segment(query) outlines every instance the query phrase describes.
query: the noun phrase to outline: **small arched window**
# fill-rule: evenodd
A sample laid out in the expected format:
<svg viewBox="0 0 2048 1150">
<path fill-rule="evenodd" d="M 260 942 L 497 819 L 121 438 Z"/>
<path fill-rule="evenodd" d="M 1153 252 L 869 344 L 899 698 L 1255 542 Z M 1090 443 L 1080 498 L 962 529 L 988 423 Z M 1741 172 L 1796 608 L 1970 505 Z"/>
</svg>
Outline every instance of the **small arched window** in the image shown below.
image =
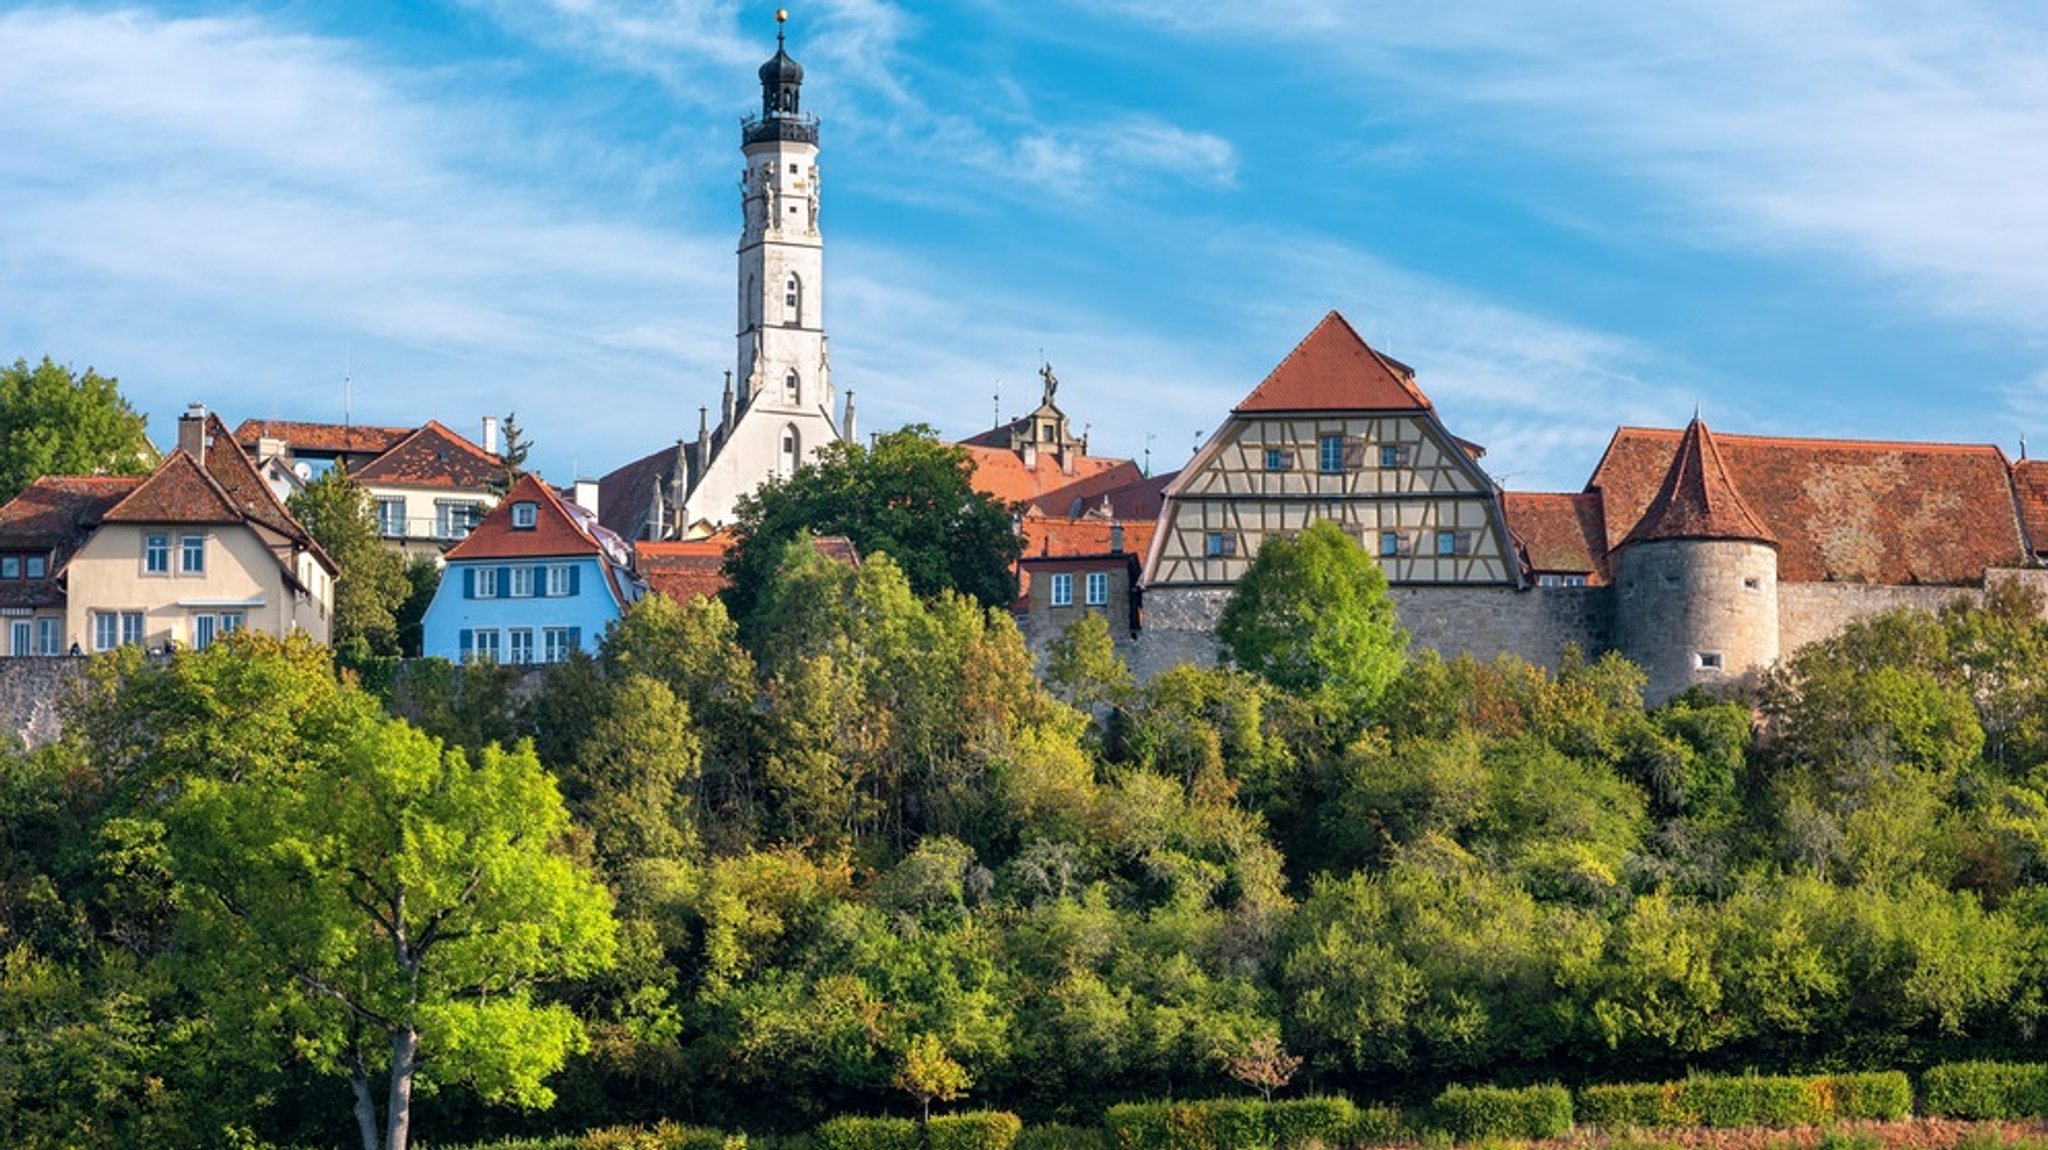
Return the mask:
<svg viewBox="0 0 2048 1150">
<path fill-rule="evenodd" d="M 802 400 L 800 374 L 793 369 L 788 372 L 785 381 L 785 401 L 793 405 L 800 404 Z"/>
<path fill-rule="evenodd" d="M 788 425 L 783 432 L 781 450 L 781 474 L 785 476 L 793 475 L 800 459 L 801 451 L 799 434 L 794 425 Z"/>
<path fill-rule="evenodd" d="M 802 310 L 802 284 L 800 278 L 792 273 L 787 277 L 785 285 L 785 326 L 796 327 L 801 326 L 803 321 Z"/>
</svg>

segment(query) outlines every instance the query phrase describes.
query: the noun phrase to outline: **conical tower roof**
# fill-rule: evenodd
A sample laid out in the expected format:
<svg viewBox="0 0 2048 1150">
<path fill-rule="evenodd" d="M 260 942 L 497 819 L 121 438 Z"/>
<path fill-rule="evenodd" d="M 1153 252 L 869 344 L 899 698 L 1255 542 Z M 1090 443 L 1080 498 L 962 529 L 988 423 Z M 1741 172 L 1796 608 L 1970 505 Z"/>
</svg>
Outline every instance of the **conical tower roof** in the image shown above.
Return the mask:
<svg viewBox="0 0 2048 1150">
<path fill-rule="evenodd" d="M 1779 545 L 1761 519 L 1748 507 L 1723 463 L 1711 432 L 1696 416 L 1685 430 L 1659 492 L 1621 544 L 1662 540 L 1751 540 L 1775 547 Z"/>
</svg>

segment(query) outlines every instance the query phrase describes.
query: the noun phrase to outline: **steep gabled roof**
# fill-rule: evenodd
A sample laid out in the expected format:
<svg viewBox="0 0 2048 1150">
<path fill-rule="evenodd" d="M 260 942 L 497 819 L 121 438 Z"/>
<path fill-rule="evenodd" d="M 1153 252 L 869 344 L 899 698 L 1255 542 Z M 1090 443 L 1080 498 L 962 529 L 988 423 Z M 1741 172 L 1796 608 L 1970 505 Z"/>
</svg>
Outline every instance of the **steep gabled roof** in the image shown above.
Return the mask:
<svg viewBox="0 0 2048 1150">
<path fill-rule="evenodd" d="M 2017 564 L 2025 554 L 2009 463 L 1997 446 L 1780 438 L 1717 433 L 1712 438 L 1727 476 L 1779 548 L 1779 578 L 1784 581 L 1962 585 L 1978 582 L 1987 568 Z M 1618 546 L 1643 519 L 1671 472 L 1683 431 L 1623 427 L 1616 432 L 1587 486 L 1601 495 L 1608 547 Z"/>
<path fill-rule="evenodd" d="M 1054 558 L 1129 556 L 1135 562 L 1143 559 L 1156 529 L 1156 522 L 1151 520 L 1124 522 L 1101 518 L 1033 517 L 1024 520 L 1020 528 L 1024 543 L 1020 559 L 1025 562 Z M 1121 528 L 1121 549 L 1113 549 L 1117 528 Z"/>
<path fill-rule="evenodd" d="M 362 467 L 352 478 L 362 484 L 476 490 L 486 488 L 503 470 L 502 460 L 432 419 Z"/>
<path fill-rule="evenodd" d="M 686 462 L 694 458 L 698 446 L 693 441 L 662 447 L 639 459 L 621 466 L 600 479 L 599 518 L 603 525 L 626 539 L 638 539 L 645 525 L 654 495 L 673 478 L 680 450 Z"/>
<path fill-rule="evenodd" d="M 2014 485 L 2023 527 L 2031 553 L 2037 555 L 2048 552 L 2048 464 L 2040 460 L 2022 459 L 2013 464 Z"/>
<path fill-rule="evenodd" d="M 1114 473 L 1117 485 L 1141 478 L 1139 471 L 1130 461 L 1105 457 L 1079 456 L 1071 473 L 1063 471 L 1050 452 L 1040 454 L 1034 467 L 1027 468 L 1018 454 L 1006 447 L 992 447 L 961 444 L 962 449 L 974 467 L 969 480 L 974 488 L 1006 503 L 1039 501 L 1081 483 L 1093 480 L 1107 473 Z"/>
<path fill-rule="evenodd" d="M 214 413 L 206 415 L 204 470 L 219 486 L 242 517 L 297 545 L 309 548 L 332 573 L 339 570 L 286 507 L 246 454 L 234 448 L 224 423 Z"/>
<path fill-rule="evenodd" d="M 244 517 L 229 494 L 194 457 L 181 451 L 175 451 L 135 489 L 104 513 L 102 521 L 114 523 L 161 523 L 228 524 L 241 523 Z"/>
<path fill-rule="evenodd" d="M 1606 582 L 1606 545 L 1599 493 L 1546 493 L 1502 492 L 1502 507 L 1509 528 L 1521 550 L 1529 573 L 1585 574 L 1592 585 Z"/>
<path fill-rule="evenodd" d="M 593 516 L 569 505 L 534 473 L 522 476 L 467 537 L 444 553 L 446 562 L 511 558 L 531 558 L 606 555 L 606 549 Z M 522 503 L 535 504 L 535 526 L 529 529 L 513 527 L 513 508 Z"/>
<path fill-rule="evenodd" d="M 1744 501 L 1721 459 L 1714 437 L 1703 422 L 1695 417 L 1684 431 L 1662 485 L 1641 517 L 1623 540 L 1623 544 L 1661 540 L 1746 540 L 1776 545 L 1776 539 Z"/>
<path fill-rule="evenodd" d="M 281 420 L 250 420 L 243 421 L 235 430 L 233 440 L 247 451 L 254 452 L 263 438 L 280 439 L 299 454 L 381 454 L 411 434 L 415 429 L 404 427 L 388 427 Z"/>
<path fill-rule="evenodd" d="M 1414 383 L 1412 369 L 1372 349 L 1340 314 L 1333 309 L 1234 410 L 1241 413 L 1424 410 L 1432 405 Z"/>
</svg>

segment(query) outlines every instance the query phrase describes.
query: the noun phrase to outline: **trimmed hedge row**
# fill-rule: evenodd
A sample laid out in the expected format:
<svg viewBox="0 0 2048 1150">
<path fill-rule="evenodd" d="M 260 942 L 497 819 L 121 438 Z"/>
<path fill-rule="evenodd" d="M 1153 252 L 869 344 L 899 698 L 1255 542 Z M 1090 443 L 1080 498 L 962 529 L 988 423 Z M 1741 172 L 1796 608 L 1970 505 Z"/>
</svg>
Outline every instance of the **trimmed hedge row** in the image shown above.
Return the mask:
<svg viewBox="0 0 2048 1150">
<path fill-rule="evenodd" d="M 2048 1065 L 1976 1061 L 1944 1064 L 1930 1068 L 1922 1077 L 1925 1112 L 1930 1116 L 1973 1120 L 2020 1119 L 2048 1115 Z"/>
<path fill-rule="evenodd" d="M 1458 1140 L 1501 1138 L 1536 1139 L 1559 1137 L 1570 1132 L 1574 1111 L 1570 1092 L 1561 1086 L 1549 1085 L 1513 1089 L 1488 1086 L 1471 1087 L 1454 1085 L 1443 1091 L 1431 1105 L 1431 1125 Z"/>
<path fill-rule="evenodd" d="M 917 1120 L 906 1118 L 877 1117 L 839 1117 L 821 1124 L 813 1133 L 814 1150 L 923 1150 Z M 1010 1150 L 1018 1137 L 1022 1121 L 1011 1112 L 975 1111 L 934 1116 L 929 1122 L 930 1150 Z"/>
<path fill-rule="evenodd" d="M 1274 1102 L 1235 1099 L 1119 1104 L 1110 1108 L 1103 1119 L 1109 1150 L 1272 1150 L 1294 1150 L 1316 1144 L 1329 1146 L 1351 1144 L 1362 1116 L 1347 1098 L 1318 1097 Z"/>
<path fill-rule="evenodd" d="M 1578 1117 L 1583 1123 L 1605 1129 L 1706 1127 L 1719 1128 L 1819 1125 L 1841 1120 L 1899 1120 L 1913 1112 L 1910 1080 L 1900 1071 L 1801 1078 L 1764 1076 L 1696 1076 L 1668 1083 L 1588 1086 L 1578 1092 Z"/>
</svg>

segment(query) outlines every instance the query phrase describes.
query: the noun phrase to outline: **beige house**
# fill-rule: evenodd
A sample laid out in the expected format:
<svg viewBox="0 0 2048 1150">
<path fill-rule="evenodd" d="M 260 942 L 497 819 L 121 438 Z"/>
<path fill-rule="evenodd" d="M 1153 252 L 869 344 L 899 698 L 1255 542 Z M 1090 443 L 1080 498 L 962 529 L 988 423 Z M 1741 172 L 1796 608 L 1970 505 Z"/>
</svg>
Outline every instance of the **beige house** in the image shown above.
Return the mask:
<svg viewBox="0 0 2048 1150">
<path fill-rule="evenodd" d="M 218 420 L 197 408 L 179 420 L 179 446 L 146 478 L 44 477 L 0 509 L 0 648 L 9 656 L 82 653 L 129 645 L 204 647 L 225 633 L 247 627 L 281 635 L 304 630 L 323 643 L 330 639 L 335 565 L 283 506 Z"/>
</svg>

